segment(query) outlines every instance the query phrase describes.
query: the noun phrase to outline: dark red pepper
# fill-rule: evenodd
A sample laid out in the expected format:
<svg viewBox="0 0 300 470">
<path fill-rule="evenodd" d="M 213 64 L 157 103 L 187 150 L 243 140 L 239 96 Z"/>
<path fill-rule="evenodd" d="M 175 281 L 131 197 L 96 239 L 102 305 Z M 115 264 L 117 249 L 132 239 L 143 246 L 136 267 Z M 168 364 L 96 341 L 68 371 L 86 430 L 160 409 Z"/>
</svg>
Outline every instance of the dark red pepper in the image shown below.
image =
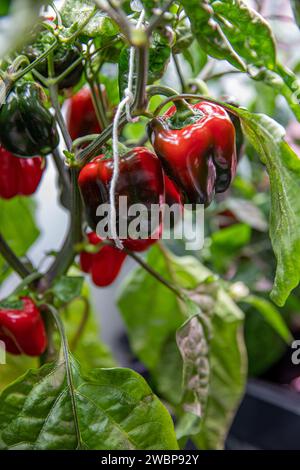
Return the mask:
<svg viewBox="0 0 300 470">
<path fill-rule="evenodd" d="M 99 247 L 99 251 L 96 253 L 81 252 L 80 257 L 80 265 L 83 272 L 90 274 L 95 285 L 99 287 L 106 287 L 113 283 L 120 271 L 126 257 L 126 253 L 111 245 L 104 245 Z M 102 241 L 95 232 L 93 232 L 88 234 L 89 243 L 93 245 L 99 245 Z"/>
<path fill-rule="evenodd" d="M 164 116 L 153 119 L 149 125 L 149 130 L 151 141 L 156 152 L 162 163 L 164 169 L 167 174 L 176 184 L 185 197 L 185 202 L 193 204 L 199 203 L 208 206 L 216 193 L 224 192 L 229 186 L 235 174 L 237 162 L 235 143 L 235 129 L 226 111 L 220 106 L 203 101 L 192 106 L 195 115 L 192 120 L 182 126 L 173 125 L 173 121 L 176 110 L 175 106 L 171 107 Z"/>
<path fill-rule="evenodd" d="M 126 196 L 128 208 L 134 204 L 142 204 L 146 207 L 150 218 L 150 212 L 151 204 L 162 204 L 164 201 L 164 178 L 160 162 L 154 153 L 144 147 L 138 147 L 119 157 L 119 175 L 116 187 L 116 210 L 118 216 L 119 200 L 119 196 Z M 109 204 L 109 195 L 110 185 L 113 173 L 113 162 L 111 157 L 105 158 L 105 155 L 100 155 L 90 162 L 81 170 L 78 180 L 86 210 L 87 219 L 91 228 L 95 231 L 100 218 L 96 213 L 97 209 L 100 204 Z M 148 233 L 149 239 L 152 234 L 149 229 Z M 128 224 L 132 219 L 128 218 Z M 155 230 L 159 230 L 158 226 Z"/>
<path fill-rule="evenodd" d="M 15 303 L 4 303 L 0 304 L 0 340 L 4 342 L 6 350 L 10 353 L 15 355 L 24 354 L 31 356 L 39 356 L 44 353 L 47 346 L 47 337 L 43 321 L 39 310 L 33 301 L 27 297 L 23 297 Z"/>
<path fill-rule="evenodd" d="M 164 176 L 165 190 L 165 203 L 169 206 L 171 207 L 172 205 L 177 204 L 181 206 L 183 206 L 182 201 L 182 196 L 180 192 L 174 182 L 166 175 Z"/>
<path fill-rule="evenodd" d="M 73 140 L 88 135 L 101 133 L 101 129 L 99 125 L 93 103 L 90 88 L 84 87 L 71 98 L 68 101 L 67 121 L 68 125 L 69 132 Z"/>
<path fill-rule="evenodd" d="M 45 165 L 44 160 L 40 157 L 22 159 L 15 156 L 0 146 L 0 197 L 6 199 L 10 199 L 18 195 L 29 196 L 35 192 L 41 180 Z"/>
</svg>

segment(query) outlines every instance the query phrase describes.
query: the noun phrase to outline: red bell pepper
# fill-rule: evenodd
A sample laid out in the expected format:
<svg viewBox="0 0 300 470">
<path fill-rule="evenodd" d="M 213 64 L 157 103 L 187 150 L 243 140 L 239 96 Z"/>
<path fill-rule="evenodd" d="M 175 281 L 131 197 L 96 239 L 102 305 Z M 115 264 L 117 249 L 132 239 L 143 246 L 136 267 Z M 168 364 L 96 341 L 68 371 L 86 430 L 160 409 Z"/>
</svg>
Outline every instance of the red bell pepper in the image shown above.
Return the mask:
<svg viewBox="0 0 300 470">
<path fill-rule="evenodd" d="M 0 146 L 0 197 L 6 199 L 10 199 L 18 195 L 22 195 L 27 196 L 33 194 L 36 190 L 41 180 L 44 169 L 44 160 L 40 157 L 22 159 L 15 156 Z"/>
<path fill-rule="evenodd" d="M 171 107 L 164 116 L 153 119 L 149 125 L 149 130 L 151 141 L 167 175 L 173 180 L 185 197 L 185 202 L 193 204 L 204 204 L 208 206 L 211 202 L 215 193 L 224 192 L 229 186 L 236 172 L 237 161 L 235 143 L 235 129 L 226 111 L 220 106 L 203 101 L 192 106 L 195 115 L 190 121 L 186 121 L 178 128 L 178 121 L 174 127 L 172 120 L 176 112 L 175 106 Z"/>
<path fill-rule="evenodd" d="M 73 140 L 83 136 L 93 134 L 97 134 L 101 133 L 101 129 L 99 125 L 93 103 L 91 92 L 89 88 L 84 87 L 71 98 L 68 100 L 67 121 L 69 131 L 70 135 Z"/>
<path fill-rule="evenodd" d="M 29 356 L 40 356 L 46 350 L 47 344 L 47 337 L 43 321 L 39 310 L 33 301 L 27 297 L 22 297 L 17 303 L 17 305 L 4 303 L 0 304 L 0 340 L 4 342 L 7 351 L 12 354 L 16 355 L 25 354 Z"/>
<path fill-rule="evenodd" d="M 104 245 L 99 247 L 99 251 L 96 253 L 81 252 L 80 257 L 80 265 L 83 272 L 91 274 L 94 284 L 100 287 L 106 287 L 113 283 L 120 271 L 126 257 L 126 253 L 111 245 Z M 90 232 L 88 236 L 89 243 L 93 245 L 100 245 L 102 241 L 95 232 Z"/>
<path fill-rule="evenodd" d="M 119 175 L 116 187 L 116 211 L 118 217 L 119 201 L 119 196 L 126 196 L 128 209 L 134 204 L 141 203 L 147 208 L 149 220 L 151 215 L 150 210 L 152 204 L 161 205 L 164 201 L 164 177 L 160 163 L 156 155 L 146 148 L 140 147 L 129 151 L 119 157 Z M 109 193 L 111 181 L 113 173 L 113 162 L 111 157 L 107 157 L 100 155 L 85 166 L 81 171 L 78 179 L 79 185 L 85 206 L 87 218 L 90 227 L 95 231 L 100 218 L 96 213 L 98 207 L 102 204 L 109 204 Z M 149 238 L 153 235 L 149 228 Z M 160 230 L 158 226 L 154 231 Z M 117 216 L 117 225 L 119 220 Z M 130 220 L 128 217 L 128 224 Z"/>
</svg>

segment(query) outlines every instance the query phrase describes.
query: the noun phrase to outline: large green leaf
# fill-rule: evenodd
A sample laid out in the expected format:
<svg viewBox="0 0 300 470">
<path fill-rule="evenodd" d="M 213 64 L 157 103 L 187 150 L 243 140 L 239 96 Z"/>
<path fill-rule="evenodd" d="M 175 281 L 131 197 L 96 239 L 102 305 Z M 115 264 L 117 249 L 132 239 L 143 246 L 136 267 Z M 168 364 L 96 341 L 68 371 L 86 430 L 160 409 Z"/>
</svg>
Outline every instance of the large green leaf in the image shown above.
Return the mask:
<svg viewBox="0 0 300 470">
<path fill-rule="evenodd" d="M 299 262 L 300 252 L 300 201 L 299 197 L 300 183 L 300 159 L 284 140 L 285 131 L 282 127 L 269 117 L 261 114 L 253 114 L 243 110 L 237 110 L 242 120 L 243 129 L 250 142 L 258 153 L 262 162 L 266 167 L 270 179 L 271 197 L 270 235 L 274 252 L 277 259 L 277 267 L 274 285 L 271 295 L 273 301 L 279 305 L 283 305 L 292 290 L 298 285 L 300 278 L 300 266 Z"/>
<path fill-rule="evenodd" d="M 53 365 L 47 365 L 37 370 L 31 370 L 1 393 L 0 400 L 0 449 L 49 450 L 94 449 L 103 450 L 134 450 L 139 449 L 172 450 L 178 448 L 171 418 L 168 412 L 151 390 L 142 377 L 128 369 L 94 369 L 87 377 L 83 377 L 75 360 L 70 356 L 70 367 L 73 385 L 72 389 L 67 385 L 65 360 Z"/>
<path fill-rule="evenodd" d="M 192 28 L 196 38 L 206 53 L 215 58 L 226 60 L 240 70 L 248 73 L 253 79 L 262 81 L 284 96 L 298 120 L 300 120 L 299 98 L 300 94 L 300 84 L 295 74 L 277 61 L 275 42 L 271 28 L 261 15 L 242 0 L 208 0 L 204 2 L 200 0 L 181 0 L 190 20 Z"/>
<path fill-rule="evenodd" d="M 276 54 L 274 40 L 270 27 L 260 15 L 240 0 L 211 0 L 204 2 L 201 0 L 181 0 L 184 8 L 190 19 L 193 31 L 200 44 L 208 54 L 218 59 L 224 59 L 229 61 L 233 65 L 239 69 L 245 71 L 249 66 L 274 68 L 276 61 Z"/>
<path fill-rule="evenodd" d="M 159 247 L 153 247 L 147 256 L 147 262 L 163 276 L 190 292 L 191 300 L 196 309 L 191 311 L 189 302 L 179 303 L 174 294 L 143 270 L 138 269 L 128 277 L 122 289 L 119 299 L 119 306 L 126 325 L 133 350 L 150 371 L 156 387 L 160 394 L 179 410 L 179 416 L 182 417 L 182 409 L 188 414 L 180 421 L 179 438 L 189 434 L 197 434 L 200 442 L 205 447 L 219 447 L 231 421 L 234 412 L 243 392 L 245 377 L 245 362 L 241 328 L 243 320 L 243 314 L 222 289 L 212 283 L 207 283 L 212 274 L 193 257 L 183 257 L 179 258 L 161 251 Z M 230 343 L 230 347 L 222 349 L 222 353 L 217 351 L 217 346 L 208 347 L 223 341 Z M 206 425 L 208 430 L 214 426 L 219 429 L 215 434 L 215 440 L 210 436 L 206 436 Z M 195 316 L 198 305 L 202 311 L 199 317 Z M 224 407 L 222 402 L 224 394 L 228 397 Z M 214 373 L 219 377 L 219 381 L 213 378 Z M 204 411 L 210 402 L 209 411 Z M 191 318 L 186 322 L 185 314 Z M 205 311 L 212 311 L 208 317 Z M 212 323 L 210 332 L 208 324 Z M 176 334 L 179 348 L 176 345 Z"/>
<path fill-rule="evenodd" d="M 12 249 L 18 256 L 24 256 L 29 248 L 35 241 L 39 235 L 39 231 L 35 225 L 34 216 L 34 212 L 35 206 L 33 202 L 30 198 L 20 197 L 16 197 L 10 200 L 5 200 L 0 198 L 0 233 Z M 0 284 L 10 272 L 7 265 L 0 255 Z"/>
</svg>

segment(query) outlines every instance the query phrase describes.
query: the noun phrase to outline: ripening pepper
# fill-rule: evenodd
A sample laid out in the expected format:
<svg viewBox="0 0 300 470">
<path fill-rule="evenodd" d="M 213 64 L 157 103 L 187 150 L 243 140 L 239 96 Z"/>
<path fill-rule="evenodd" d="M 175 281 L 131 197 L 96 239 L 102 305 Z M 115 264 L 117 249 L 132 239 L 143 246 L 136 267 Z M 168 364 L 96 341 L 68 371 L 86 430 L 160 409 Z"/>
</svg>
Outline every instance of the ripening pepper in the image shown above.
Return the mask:
<svg viewBox="0 0 300 470">
<path fill-rule="evenodd" d="M 80 264 L 82 271 L 91 275 L 93 283 L 99 287 L 106 287 L 113 283 L 119 273 L 127 255 L 124 251 L 120 250 L 114 246 L 108 245 L 102 245 L 97 253 L 90 253 L 83 251 L 80 255 Z M 102 241 L 95 232 L 92 232 L 87 235 L 90 244 L 98 246 Z"/>
<path fill-rule="evenodd" d="M 75 68 L 66 75 L 63 79 L 58 82 L 58 87 L 60 90 L 75 86 L 80 80 L 83 70 L 83 62 L 79 60 L 81 56 L 80 44 L 59 44 L 59 46 L 54 49 L 53 56 L 54 74 L 56 78 L 67 70 L 77 59 L 79 62 Z M 42 55 L 54 42 L 53 34 L 47 31 L 40 34 L 35 42 L 25 47 L 23 52 L 29 59 L 31 63 Z M 37 64 L 35 68 L 39 73 L 45 77 L 48 77 L 48 59 L 46 58 Z"/>
<path fill-rule="evenodd" d="M 153 147 L 161 162 L 166 173 L 177 186 L 184 196 L 186 203 L 195 204 L 203 204 L 208 207 L 216 193 L 224 192 L 229 186 L 235 174 L 237 162 L 235 143 L 235 129 L 226 111 L 218 105 L 202 101 L 192 106 L 194 115 L 190 116 L 181 123 L 178 120 L 175 106 L 171 107 L 164 116 L 153 119 L 149 124 L 149 134 Z"/>
<path fill-rule="evenodd" d="M 99 125 L 93 103 L 91 92 L 89 88 L 84 87 L 71 98 L 67 101 L 67 123 L 69 132 L 72 140 L 88 135 L 101 133 L 101 129 Z"/>
<path fill-rule="evenodd" d="M 115 194 L 116 198 L 117 228 L 119 223 L 118 215 L 119 207 L 119 197 L 125 195 L 128 209 L 134 204 L 143 204 L 147 209 L 147 219 L 144 219 L 147 226 L 145 231 L 147 239 L 154 233 L 150 230 L 151 208 L 152 204 L 161 205 L 164 201 L 164 182 L 162 169 L 159 161 L 155 154 L 146 148 L 139 147 L 119 156 L 119 176 L 117 181 Z M 86 211 L 87 220 L 92 230 L 96 230 L 97 225 L 101 218 L 95 214 L 100 204 L 110 204 L 109 194 L 110 186 L 113 173 L 113 159 L 109 156 L 100 155 L 89 163 L 81 170 L 78 180 Z M 126 223 L 130 223 L 132 217 L 128 217 Z M 132 216 L 133 221 L 137 216 Z M 156 226 L 155 231 L 160 228 Z"/>
<path fill-rule="evenodd" d="M 59 138 L 54 117 L 44 105 L 45 95 L 43 90 L 39 85 L 34 82 L 24 82 L 16 85 L 9 94 L 5 103 L 1 108 L 0 115 L 0 140 L 4 147 L 10 152 L 18 156 L 25 157 L 32 157 L 38 155 L 42 156 L 46 155 L 56 148 L 59 142 Z"/>
<path fill-rule="evenodd" d="M 21 354 L 25 354 L 29 356 L 39 356 L 44 353 L 47 346 L 47 337 L 42 317 L 39 310 L 33 301 L 28 297 L 23 297 L 15 302 L 4 302 L 0 304 L 0 340 L 4 342 L 6 349 L 9 353 L 17 355 Z"/>
<path fill-rule="evenodd" d="M 28 196 L 35 192 L 41 180 L 44 169 L 44 160 L 40 157 L 24 159 L 15 156 L 1 146 L 0 147 L 0 197 L 6 199 L 10 199 L 17 195 Z"/>
</svg>

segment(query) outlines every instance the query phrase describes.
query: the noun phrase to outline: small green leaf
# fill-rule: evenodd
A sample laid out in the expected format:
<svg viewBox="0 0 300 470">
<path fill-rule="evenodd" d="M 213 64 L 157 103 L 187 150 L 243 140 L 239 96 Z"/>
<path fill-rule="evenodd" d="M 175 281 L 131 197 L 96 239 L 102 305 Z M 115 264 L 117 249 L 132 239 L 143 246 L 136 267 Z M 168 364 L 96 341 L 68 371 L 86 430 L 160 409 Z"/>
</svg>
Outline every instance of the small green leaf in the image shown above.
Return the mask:
<svg viewBox="0 0 300 470">
<path fill-rule="evenodd" d="M 83 286 L 84 278 L 81 276 L 63 276 L 56 280 L 51 290 L 55 296 L 57 300 L 59 300 L 62 304 L 66 304 L 70 302 L 75 298 L 80 296 Z"/>
<path fill-rule="evenodd" d="M 95 8 L 95 2 L 92 0 L 65 0 L 65 1 L 60 11 L 64 26 L 69 28 L 74 26 L 75 24 L 80 25 L 91 15 Z M 94 38 L 99 36 L 103 39 L 115 36 L 119 31 L 119 29 L 115 22 L 103 12 L 97 11 L 95 14 L 84 28 L 82 32 L 83 35 Z"/>
</svg>

